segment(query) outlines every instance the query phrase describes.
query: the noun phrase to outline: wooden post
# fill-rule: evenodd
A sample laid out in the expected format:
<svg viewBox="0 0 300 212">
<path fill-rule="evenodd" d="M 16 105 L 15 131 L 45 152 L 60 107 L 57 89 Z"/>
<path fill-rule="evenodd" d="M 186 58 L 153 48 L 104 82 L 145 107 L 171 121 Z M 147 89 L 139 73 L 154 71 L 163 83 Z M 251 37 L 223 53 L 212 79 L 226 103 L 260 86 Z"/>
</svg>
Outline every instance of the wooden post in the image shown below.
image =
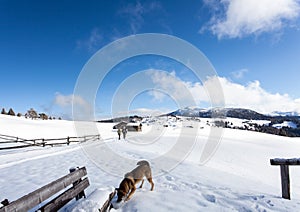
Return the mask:
<svg viewBox="0 0 300 212">
<path fill-rule="evenodd" d="M 67 140 L 67 145 L 71 144 L 70 143 L 70 137 L 68 135 Z"/>
<path fill-rule="evenodd" d="M 289 170 L 289 166 L 287 165 L 280 165 L 281 177 L 282 194 L 282 198 L 288 199 L 292 199 L 290 197 L 290 187 Z"/>
<path fill-rule="evenodd" d="M 300 165 L 300 158 L 294 158 L 288 159 L 277 158 L 273 159 L 270 159 L 270 164 L 273 165 L 280 165 L 281 180 L 282 194 L 282 198 L 291 200 L 290 192 L 290 188 L 289 169 L 289 165 Z"/>
</svg>

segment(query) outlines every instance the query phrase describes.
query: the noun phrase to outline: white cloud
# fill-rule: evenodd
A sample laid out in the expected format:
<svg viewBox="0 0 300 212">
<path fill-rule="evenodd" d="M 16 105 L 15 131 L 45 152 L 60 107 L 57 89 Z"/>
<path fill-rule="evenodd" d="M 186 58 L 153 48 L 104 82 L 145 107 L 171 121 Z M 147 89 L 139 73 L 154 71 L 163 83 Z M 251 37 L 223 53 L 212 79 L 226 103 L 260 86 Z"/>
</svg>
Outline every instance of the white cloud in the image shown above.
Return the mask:
<svg viewBox="0 0 300 212">
<path fill-rule="evenodd" d="M 262 88 L 259 81 L 255 81 L 250 83 L 246 86 L 231 82 L 225 78 L 220 78 L 218 79 L 221 83 L 224 93 L 226 105 L 228 107 L 239 107 L 252 109 L 262 113 L 270 113 L 274 111 L 279 111 L 286 112 L 293 111 L 300 112 L 300 106 L 297 102 L 297 100 L 293 99 L 287 94 L 282 94 L 276 93 L 274 94 L 267 91 Z"/>
<path fill-rule="evenodd" d="M 70 95 L 63 95 L 59 93 L 56 93 L 54 101 L 54 105 L 55 105 L 59 107 L 63 110 L 63 116 L 68 118 L 69 119 L 75 118 L 77 119 L 84 120 L 88 119 L 88 120 L 92 119 L 91 117 L 93 110 L 92 111 L 92 106 L 80 96 L 76 96 L 72 94 Z M 72 105 L 74 110 L 75 107 L 75 112 L 79 112 L 80 110 L 80 114 L 75 114 L 76 117 L 72 117 Z"/>
<path fill-rule="evenodd" d="M 147 74 L 151 77 L 151 79 L 155 85 L 157 85 L 154 89 L 149 92 L 149 95 L 153 96 L 155 100 L 160 101 L 162 101 L 166 96 L 170 97 L 179 105 L 184 106 L 182 105 L 189 106 L 192 104 L 194 105 L 192 94 L 189 90 L 189 84 L 182 81 L 178 78 L 176 76 L 175 72 L 168 73 L 168 72 L 157 70 L 151 69 L 153 70 L 148 70 Z"/>
<path fill-rule="evenodd" d="M 159 90 L 153 90 L 155 89 L 151 90 L 148 92 L 149 95 L 153 97 L 156 101 L 162 102 L 166 97 L 167 95 Z"/>
<path fill-rule="evenodd" d="M 128 21 L 130 28 L 131 34 L 135 34 L 138 33 L 138 32 L 145 22 L 145 17 L 146 15 L 151 13 L 156 12 L 164 13 L 164 10 L 163 10 L 160 2 L 155 1 L 149 2 L 151 3 L 146 2 L 140 3 L 142 2 L 138 1 L 134 4 L 130 3 L 125 6 L 118 11 L 118 15 L 120 15 L 128 19 Z M 160 24 L 164 24 L 164 21 L 163 23 Z M 163 26 L 166 27 L 167 25 Z"/>
<path fill-rule="evenodd" d="M 176 77 L 175 73 L 169 74 L 162 72 L 155 72 L 155 76 L 152 77 L 153 82 L 161 87 L 166 88 L 167 94 L 171 96 L 178 101 L 185 101 L 187 95 L 186 90 L 188 89 L 194 100 L 198 106 L 204 103 L 210 103 L 211 101 L 207 91 L 210 90 L 212 98 L 218 98 L 219 89 L 214 89 L 218 83 L 220 83 L 224 94 L 225 102 L 225 107 L 246 108 L 254 110 L 263 113 L 270 113 L 275 111 L 290 112 L 292 111 L 300 113 L 300 99 L 292 99 L 288 94 L 270 93 L 262 88 L 259 81 L 250 82 L 246 85 L 242 85 L 237 83 L 232 82 L 223 77 L 212 77 L 201 83 L 194 83 L 182 81 Z M 163 96 L 152 95 L 155 100 L 162 101 Z"/>
<path fill-rule="evenodd" d="M 299 15 L 300 9 L 299 0 L 223 0 L 218 4 L 214 1 L 205 1 L 206 4 L 213 8 L 214 14 L 208 26 L 209 30 L 220 38 L 226 37 L 233 38 L 241 37 L 253 34 L 259 34 L 265 32 L 271 32 L 282 29 L 286 25 L 297 18 Z"/>
<path fill-rule="evenodd" d="M 87 103 L 83 98 L 79 96 L 75 96 L 71 94 L 72 95 L 63 95 L 59 93 L 56 93 L 55 99 L 54 101 L 56 105 L 63 107 L 67 107 L 72 105 L 72 103 L 80 105 L 87 105 Z"/>
<path fill-rule="evenodd" d="M 89 37 L 87 39 L 79 40 L 78 39 L 76 46 L 77 44 L 77 49 L 85 49 L 90 52 L 94 52 L 99 49 L 101 43 L 103 39 L 103 37 L 98 28 L 93 28 L 91 32 L 90 33 Z"/>
<path fill-rule="evenodd" d="M 122 111 L 117 113 L 118 116 L 137 115 L 142 116 L 156 116 L 164 114 L 170 111 L 166 109 L 157 109 L 141 108 L 137 108 L 132 110 L 122 112 Z"/>
<path fill-rule="evenodd" d="M 145 8 L 140 2 L 136 2 L 136 4 L 134 5 L 130 4 L 120 10 L 119 13 L 122 15 L 128 16 L 130 20 L 130 25 L 131 31 L 135 34 L 136 34 L 138 30 L 144 22 L 143 14 L 145 13 Z"/>
<path fill-rule="evenodd" d="M 242 79 L 246 73 L 248 73 L 249 70 L 245 68 L 235 71 L 231 72 L 231 75 L 236 79 Z"/>
</svg>

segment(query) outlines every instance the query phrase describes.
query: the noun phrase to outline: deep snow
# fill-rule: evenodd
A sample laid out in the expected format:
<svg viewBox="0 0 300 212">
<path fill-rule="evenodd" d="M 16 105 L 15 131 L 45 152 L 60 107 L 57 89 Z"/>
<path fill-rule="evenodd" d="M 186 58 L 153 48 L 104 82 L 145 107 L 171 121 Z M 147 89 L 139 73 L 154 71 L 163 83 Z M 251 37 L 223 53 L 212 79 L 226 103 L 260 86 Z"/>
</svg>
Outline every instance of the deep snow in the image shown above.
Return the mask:
<svg viewBox="0 0 300 212">
<path fill-rule="evenodd" d="M 283 123 L 279 124 L 274 124 L 273 127 L 275 127 L 279 129 L 283 127 L 297 128 L 297 126 L 294 122 L 288 121 L 284 121 Z"/>
<path fill-rule="evenodd" d="M 68 173 L 70 167 L 86 165 L 91 186 L 85 191 L 89 198 L 70 202 L 62 211 L 97 211 L 104 196 L 121 182 L 122 176 L 111 174 L 102 170 L 100 166 L 86 152 L 86 145 L 96 153 L 100 151 L 104 141 L 114 152 L 121 156 L 135 160 L 146 159 L 150 161 L 154 173 L 158 173 L 154 176 L 155 190 L 149 192 L 150 186 L 146 181 L 143 188 L 137 190 L 132 199 L 116 211 L 300 211 L 300 167 L 290 167 L 291 187 L 292 200 L 281 199 L 280 172 L 278 166 L 271 166 L 269 160 L 277 157 L 290 158 L 300 157 L 300 138 L 290 138 L 241 130 L 225 129 L 219 148 L 209 162 L 204 165 L 199 165 L 199 155 L 205 143 L 210 129 L 206 119 L 201 119 L 196 145 L 190 155 L 172 170 L 155 170 L 160 168 L 159 164 L 152 159 L 169 150 L 174 144 L 174 140 L 183 126 L 198 126 L 191 121 L 180 123 L 172 122 L 171 127 L 164 128 L 163 135 L 153 143 L 146 145 L 141 145 L 137 143 L 147 136 L 147 131 L 160 126 L 163 121 L 143 125 L 143 132 L 130 132 L 126 141 L 117 139 L 117 134 L 112 128 L 113 124 L 97 123 L 102 139 L 101 141 L 93 141 L 83 144 L 73 144 L 69 146 L 51 147 L 41 147 L 4 151 L 0 151 L 0 181 L 1 187 L 0 200 L 7 198 L 12 201 Z M 0 115 L 0 133 L 25 138 L 51 138 L 71 136 L 77 136 L 72 121 L 54 120 L 32 120 Z M 113 160 L 109 160 L 109 166 L 114 169 L 128 166 L 125 162 L 120 164 Z M 129 171 L 136 166 L 130 164 Z"/>
</svg>

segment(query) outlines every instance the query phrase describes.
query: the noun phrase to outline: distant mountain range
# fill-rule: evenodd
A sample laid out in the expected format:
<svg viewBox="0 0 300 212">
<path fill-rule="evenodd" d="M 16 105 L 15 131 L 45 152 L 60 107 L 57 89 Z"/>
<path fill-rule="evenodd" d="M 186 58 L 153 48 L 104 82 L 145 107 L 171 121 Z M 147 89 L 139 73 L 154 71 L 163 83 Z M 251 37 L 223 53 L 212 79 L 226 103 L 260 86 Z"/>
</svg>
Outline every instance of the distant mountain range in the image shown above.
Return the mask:
<svg viewBox="0 0 300 212">
<path fill-rule="evenodd" d="M 133 116 L 117 117 L 109 119 L 96 121 L 102 123 L 114 123 L 127 122 L 125 123 L 134 122 L 140 121 L 144 118 L 143 117 L 135 115 Z"/>
<path fill-rule="evenodd" d="M 218 127 L 232 128 L 237 129 L 245 130 L 249 130 L 266 133 L 284 136 L 295 137 L 300 137 L 300 118 L 299 114 L 291 112 L 287 113 L 283 112 L 275 112 L 271 114 L 262 114 L 255 111 L 249 109 L 237 108 L 219 108 L 205 109 L 194 107 L 187 107 L 160 116 L 176 116 L 206 118 L 233 118 L 246 120 L 242 122 L 244 126 L 236 126 L 228 119 L 223 119 L 214 121 L 214 125 Z M 104 120 L 98 122 L 108 122 L 112 123 L 127 122 L 132 122 L 141 121 L 144 117 L 136 116 L 130 116 L 126 117 L 120 117 Z M 258 124 L 257 120 L 266 120 L 268 124 Z"/>
<path fill-rule="evenodd" d="M 266 133 L 292 137 L 300 137 L 300 118 L 299 114 L 295 113 L 287 113 L 277 112 L 270 115 L 262 114 L 252 110 L 240 108 L 222 108 L 204 109 L 192 107 L 185 107 L 187 108 L 177 110 L 165 115 L 172 116 L 199 117 L 202 118 L 224 118 L 228 117 L 233 118 L 249 120 L 265 120 L 270 121 L 269 124 L 264 124 L 262 125 L 250 123 L 247 121 L 243 122 L 245 126 L 239 127 L 235 126 L 227 120 L 216 121 L 215 125 L 220 127 L 240 129 L 243 130 L 249 130 Z"/>
<path fill-rule="evenodd" d="M 184 116 L 187 117 L 214 118 L 212 117 L 227 117 L 243 119 L 252 120 L 274 120 L 274 118 L 299 118 L 299 114 L 292 112 L 285 113 L 283 112 L 275 112 L 270 115 L 262 114 L 255 111 L 249 109 L 237 108 L 218 108 L 206 109 L 191 107 L 185 107 L 187 108 L 177 110 L 166 115 Z"/>
<path fill-rule="evenodd" d="M 270 114 L 272 116 L 300 116 L 300 114 L 296 112 L 285 112 L 275 111 Z"/>
</svg>

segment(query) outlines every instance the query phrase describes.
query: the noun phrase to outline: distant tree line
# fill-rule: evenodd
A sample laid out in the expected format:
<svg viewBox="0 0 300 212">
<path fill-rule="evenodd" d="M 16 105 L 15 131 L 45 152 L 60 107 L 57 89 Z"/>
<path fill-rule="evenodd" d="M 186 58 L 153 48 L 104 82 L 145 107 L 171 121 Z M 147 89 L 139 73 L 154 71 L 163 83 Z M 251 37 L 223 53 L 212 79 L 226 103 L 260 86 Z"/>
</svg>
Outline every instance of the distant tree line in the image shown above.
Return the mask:
<svg viewBox="0 0 300 212">
<path fill-rule="evenodd" d="M 36 119 L 49 120 L 47 119 L 51 120 L 55 120 L 56 119 L 53 115 L 52 117 L 47 115 L 48 114 L 43 113 L 39 113 L 35 110 L 32 108 L 30 109 L 26 112 L 24 116 L 25 118 Z M 17 113 L 17 116 L 15 113 L 13 109 L 11 107 L 7 113 L 4 107 L 3 109 L 2 107 L 1 114 L 5 115 L 16 116 L 21 117 L 22 115 L 22 113 Z M 59 117 L 58 120 L 61 120 L 61 117 Z"/>
<path fill-rule="evenodd" d="M 260 125 L 256 123 L 247 123 L 245 122 L 243 126 L 234 126 L 232 122 L 231 122 L 220 120 L 215 121 L 214 124 L 217 127 L 230 128 L 234 129 L 247 130 L 265 133 L 283 136 L 292 137 L 300 137 L 300 120 L 297 118 L 292 117 L 288 119 L 284 118 L 280 119 L 276 118 L 272 119 L 270 123 L 267 125 Z M 287 120 L 294 122 L 297 126 L 296 128 L 288 127 L 284 126 L 280 128 L 277 128 L 272 125 L 276 124 L 280 124 Z"/>
</svg>

